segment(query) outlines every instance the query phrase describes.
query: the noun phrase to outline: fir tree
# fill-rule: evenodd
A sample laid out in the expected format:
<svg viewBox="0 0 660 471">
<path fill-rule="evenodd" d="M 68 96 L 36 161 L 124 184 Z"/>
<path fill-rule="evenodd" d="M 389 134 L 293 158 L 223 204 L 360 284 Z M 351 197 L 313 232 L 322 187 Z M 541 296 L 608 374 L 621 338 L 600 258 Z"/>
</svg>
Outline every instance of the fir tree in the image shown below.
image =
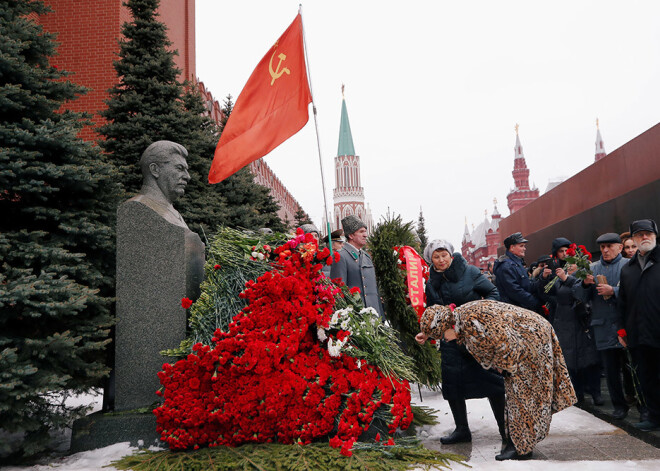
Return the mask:
<svg viewBox="0 0 660 471">
<path fill-rule="evenodd" d="M 307 213 L 299 206 L 294 216 L 295 220 L 296 227 L 300 227 L 304 224 L 311 224 L 313 223 L 311 219 Z"/>
<path fill-rule="evenodd" d="M 156 19 L 156 11 L 160 0 L 129 0 L 125 3 L 134 20 L 124 23 L 122 30 L 123 37 L 119 43 L 119 59 L 113 63 L 120 81 L 109 91 L 108 108 L 100 113 L 108 122 L 98 130 L 106 138 L 99 143 L 112 158 L 120 173 L 122 185 L 130 195 L 140 189 L 142 179 L 137 165 L 143 151 L 153 142 L 164 139 L 178 142 L 187 148 L 190 144 L 181 140 L 181 135 L 190 133 L 182 127 L 188 120 L 182 117 L 184 110 L 182 101 L 183 87 L 176 79 L 181 70 L 176 68 L 173 57 L 175 53 L 168 50 L 172 43 L 167 38 L 165 25 Z"/>
<path fill-rule="evenodd" d="M 232 227 L 240 227 L 250 229 L 256 229 L 267 227 L 276 232 L 284 232 L 288 228 L 279 218 L 277 214 L 280 207 L 271 195 L 269 189 L 254 182 L 254 177 L 248 165 L 226 179 L 214 185 L 224 197 L 227 208 L 227 214 L 222 224 Z M 222 111 L 223 117 L 218 127 L 222 131 L 233 110 L 234 103 L 230 94 L 224 99 Z"/>
<path fill-rule="evenodd" d="M 132 195 L 140 189 L 142 179 L 138 163 L 142 153 L 153 141 L 170 140 L 181 144 L 190 152 L 187 159 L 191 180 L 177 206 L 190 228 L 204 237 L 209 229 L 213 232 L 218 225 L 239 226 L 254 229 L 267 226 L 279 231 L 283 227 L 276 214 L 279 207 L 269 194 L 269 190 L 254 183 L 248 169 L 244 169 L 219 184 L 208 185 L 208 175 L 218 137 L 233 107 L 230 94 L 225 102 L 224 119 L 218 127 L 206 114 L 202 98 L 195 83 L 180 84 L 176 79 L 180 71 L 176 68 L 165 25 L 157 19 L 157 9 L 161 0 L 127 0 L 126 4 L 133 17 L 133 21 L 125 23 L 122 28 L 123 38 L 120 42 L 119 60 L 114 63 L 120 81 L 109 92 L 108 108 L 101 113 L 108 122 L 99 129 L 105 139 L 99 143 L 111 157 L 118 170 L 120 181 L 128 194 Z"/>
<path fill-rule="evenodd" d="M 82 393 L 99 384 L 107 372 L 103 359 L 111 321 L 109 302 L 113 287 L 114 258 L 112 222 L 118 195 L 111 183 L 114 175 L 97 148 L 76 138 L 87 117 L 76 113 L 59 111 L 63 103 L 76 98 L 84 89 L 66 80 L 67 74 L 50 65 L 49 58 L 54 55 L 56 46 L 53 35 L 44 32 L 33 19 L 49 11 L 39 0 L 0 0 L 0 138 L 0 295 L 0 457 L 11 460 L 32 456 L 49 446 L 49 430 L 67 426 L 73 418 L 84 412 L 82 407 L 66 407 L 60 399 L 68 393 Z"/>
<path fill-rule="evenodd" d="M 285 214 L 283 225 L 284 225 L 285 231 L 289 231 L 292 229 L 290 220 L 289 219 L 287 214 Z"/>
<path fill-rule="evenodd" d="M 417 227 L 417 234 L 419 238 L 420 242 L 420 255 L 422 254 L 428 242 L 428 240 L 425 225 L 425 221 L 422 210 L 420 205 L 420 210 Z"/>
</svg>

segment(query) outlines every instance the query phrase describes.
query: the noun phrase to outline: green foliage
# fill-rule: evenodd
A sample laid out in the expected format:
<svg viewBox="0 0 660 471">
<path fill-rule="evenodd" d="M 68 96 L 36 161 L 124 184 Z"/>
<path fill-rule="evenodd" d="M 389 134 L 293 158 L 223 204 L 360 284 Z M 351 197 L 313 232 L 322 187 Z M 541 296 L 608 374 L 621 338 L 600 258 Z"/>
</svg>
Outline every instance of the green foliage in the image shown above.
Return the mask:
<svg viewBox="0 0 660 471">
<path fill-rule="evenodd" d="M 352 295 L 347 287 L 343 285 L 341 294 L 336 295 L 335 299 L 347 300 L 352 298 L 355 302 L 343 309 L 335 304 L 335 312 L 341 309 L 341 319 L 346 319 L 346 327 L 334 326 L 331 330 L 345 329 L 351 332 L 348 342 L 348 347 L 343 351 L 348 355 L 355 358 L 364 360 L 370 364 L 378 366 L 385 375 L 414 382 L 419 381 L 414 372 L 414 365 L 411 358 L 403 354 L 398 344 L 397 332 L 382 321 L 376 311 L 372 308 L 363 309 L 361 297 L 357 293 Z"/>
<path fill-rule="evenodd" d="M 49 60 L 57 51 L 53 36 L 44 32 L 34 18 L 49 12 L 41 1 L 0 1 L 0 215 L 0 381 L 0 457 L 10 460 L 28 457 L 46 449 L 49 444 L 49 430 L 64 427 L 84 409 L 66 407 L 61 399 L 67 392 L 83 392 L 98 385 L 108 372 L 103 362 L 111 321 L 109 306 L 114 284 L 114 236 L 112 227 L 119 189 L 111 183 L 116 177 L 97 148 L 76 138 L 87 117 L 78 113 L 57 111 L 66 103 L 86 91 L 66 79 L 68 74 L 50 65 Z M 5 440 L 6 434 L 19 438 L 16 442 Z"/>
<path fill-rule="evenodd" d="M 439 423 L 436 410 L 426 406 L 412 405 L 411 407 L 413 414 L 413 426 L 435 425 Z"/>
<path fill-rule="evenodd" d="M 313 223 L 311 219 L 307 213 L 299 206 L 294 216 L 295 220 L 295 223 L 296 227 L 300 227 L 304 224 L 308 224 Z"/>
<path fill-rule="evenodd" d="M 142 152 L 152 143 L 159 140 L 169 140 L 182 144 L 189 152 L 187 160 L 191 179 L 186 189 L 186 193 L 176 204 L 190 228 L 203 236 L 220 224 L 253 229 L 268 227 L 276 231 L 284 229 L 276 214 L 279 208 L 265 187 L 255 184 L 247 167 L 216 185 L 208 185 L 208 174 L 223 123 L 218 127 L 205 112 L 205 106 L 195 83 L 188 82 L 181 84 L 177 78 L 180 72 L 175 65 L 165 25 L 158 20 L 156 11 L 161 0 L 127 0 L 126 4 L 134 19 L 122 26 L 123 37 L 120 41 L 119 59 L 114 64 L 119 80 L 109 92 L 108 108 L 100 113 L 108 122 L 98 129 L 104 139 L 99 142 L 117 169 L 118 181 L 130 197 L 140 189 L 142 178 L 138 164 Z M 228 95 L 223 111 L 226 118 L 230 115 L 233 103 Z"/>
<path fill-rule="evenodd" d="M 397 257 L 394 253 L 393 247 L 407 245 L 414 246 L 416 241 L 412 229 L 412 222 L 403 223 L 400 216 L 388 216 L 377 225 L 369 239 L 369 245 L 375 267 L 379 290 L 382 296 L 386 316 L 390 323 L 399 333 L 404 351 L 413 358 L 415 365 L 415 372 L 421 383 L 433 388 L 438 386 L 441 380 L 440 356 L 436 349 L 428 343 L 419 346 L 414 337 L 420 331 L 417 315 L 413 308 L 407 304 L 405 295 L 407 290 L 404 280 L 402 271 L 398 268 Z"/>
<path fill-rule="evenodd" d="M 249 445 L 233 448 L 224 446 L 188 452 L 159 451 L 161 452 L 145 451 L 124 458 L 111 464 L 119 470 L 152 471 L 179 469 L 188 471 L 259 470 L 265 471 L 278 470 L 322 471 L 351 470 L 389 471 L 415 469 L 450 469 L 450 462 L 465 464 L 462 456 L 427 449 L 416 440 L 400 438 L 395 446 L 387 446 L 377 443 L 366 444 L 356 443 L 351 457 L 342 456 L 338 449 L 329 447 L 327 443 L 320 443 L 303 446 L 297 445 L 267 444 Z"/>
<path fill-rule="evenodd" d="M 417 230 L 417 234 L 419 238 L 420 242 L 419 253 L 422 254 L 428 242 L 428 239 L 425 226 L 425 220 L 423 214 L 421 206 L 420 211 L 418 219 Z"/>
<path fill-rule="evenodd" d="M 285 236 L 278 233 L 267 235 L 246 230 L 240 231 L 222 226 L 210 242 L 205 270 L 205 279 L 201 286 L 201 294 L 190 309 L 189 330 L 188 338 L 184 340 L 179 348 L 167 351 L 166 356 L 183 357 L 191 352 L 192 345 L 199 342 L 209 346 L 216 329 L 227 331 L 230 322 L 246 305 L 245 301 L 238 296 L 245 288 L 245 283 L 249 280 L 255 280 L 271 268 L 266 261 L 251 259 L 252 247 L 258 247 L 262 250 L 264 244 L 275 247 L 286 240 Z"/>
</svg>

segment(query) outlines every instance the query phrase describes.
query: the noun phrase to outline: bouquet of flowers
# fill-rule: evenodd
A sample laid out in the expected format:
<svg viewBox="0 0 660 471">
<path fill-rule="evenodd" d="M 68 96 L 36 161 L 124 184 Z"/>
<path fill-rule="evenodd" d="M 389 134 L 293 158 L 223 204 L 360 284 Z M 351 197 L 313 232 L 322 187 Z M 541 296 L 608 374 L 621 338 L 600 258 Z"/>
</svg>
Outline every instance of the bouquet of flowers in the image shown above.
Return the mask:
<svg viewBox="0 0 660 471">
<path fill-rule="evenodd" d="M 162 387 L 158 393 L 164 400 L 154 411 L 157 421 L 157 431 L 172 450 L 196 449 L 202 446 L 236 446 L 248 443 L 308 444 L 319 439 L 328 439 L 331 446 L 350 456 L 354 444 L 370 427 L 391 436 L 409 427 L 413 419 L 408 378 L 414 378 L 397 343 L 396 334 L 376 318 L 371 310 L 363 309 L 359 296 L 340 283 L 334 284 L 321 271 L 323 265 L 335 262 L 326 249 L 319 250 L 312 236 L 299 230 L 295 238 L 268 251 L 260 252 L 255 245 L 252 263 L 261 264 L 259 253 L 271 260 L 269 269 L 253 280 L 248 280 L 238 297 L 247 303 L 230 321 L 227 330 L 216 329 L 209 344 L 195 343 L 190 354 L 173 364 L 166 363 L 158 374 Z M 212 260 L 207 266 L 209 272 L 218 272 L 229 262 Z M 184 307 L 194 309 L 199 301 L 191 305 L 186 300 Z M 212 263 L 222 265 L 217 271 Z"/>
<path fill-rule="evenodd" d="M 588 251 L 584 245 L 577 245 L 573 243 L 569 246 L 565 260 L 568 264 L 577 265 L 577 271 L 572 275 L 581 280 L 585 280 L 586 276 L 592 274 L 591 267 L 592 254 Z M 557 275 L 545 286 L 544 292 L 548 293 L 557 281 L 558 277 Z"/>
<path fill-rule="evenodd" d="M 340 357 L 342 352 L 357 359 L 358 368 L 367 363 L 378 366 L 385 375 L 413 381 L 417 381 L 415 374 L 413 361 L 408 355 L 403 355 L 398 345 L 398 339 L 395 331 L 384 323 L 374 308 L 368 307 L 359 310 L 350 305 L 334 312 L 326 328 L 318 325 L 317 336 L 321 343 L 327 342 L 327 350 L 331 357 Z"/>
</svg>

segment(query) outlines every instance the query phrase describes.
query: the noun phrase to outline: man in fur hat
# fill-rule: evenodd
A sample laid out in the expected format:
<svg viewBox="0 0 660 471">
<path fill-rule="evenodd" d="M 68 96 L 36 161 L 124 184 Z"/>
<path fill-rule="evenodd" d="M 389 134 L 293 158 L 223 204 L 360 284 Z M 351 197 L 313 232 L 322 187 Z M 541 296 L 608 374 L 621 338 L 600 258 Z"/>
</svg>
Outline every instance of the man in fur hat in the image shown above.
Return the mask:
<svg viewBox="0 0 660 471">
<path fill-rule="evenodd" d="M 351 215 L 341 220 L 346 241 L 339 252 L 340 260 L 331 266 L 330 278 L 340 278 L 347 286 L 359 288 L 361 297 L 366 307 L 373 307 L 383 318 L 384 312 L 378 290 L 374 265 L 369 255 L 363 250 L 367 242 L 367 225 L 356 216 Z"/>
<path fill-rule="evenodd" d="M 624 328 L 626 332 L 618 331 L 620 343 L 625 347 L 629 347 L 634 361 L 637 363 L 642 392 L 646 401 L 648 416 L 643 418 L 635 427 L 644 431 L 660 430 L 660 289 L 660 248 L 657 244 L 658 227 L 655 221 L 650 219 L 634 220 L 630 225 L 630 233 L 638 248 L 637 252 L 621 269 L 619 287 L 617 295 L 618 327 Z"/>
</svg>

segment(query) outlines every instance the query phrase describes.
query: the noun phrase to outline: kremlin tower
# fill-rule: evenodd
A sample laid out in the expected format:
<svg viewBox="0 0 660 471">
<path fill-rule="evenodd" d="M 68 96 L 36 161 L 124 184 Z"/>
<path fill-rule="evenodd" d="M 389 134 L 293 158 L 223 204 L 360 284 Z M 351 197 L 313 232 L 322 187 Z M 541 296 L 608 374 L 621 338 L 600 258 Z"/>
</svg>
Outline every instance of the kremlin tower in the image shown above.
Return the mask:
<svg viewBox="0 0 660 471">
<path fill-rule="evenodd" d="M 526 165 L 525 159 L 519 137 L 518 132 L 518 126 L 517 123 L 515 127 L 516 133 L 516 144 L 514 150 L 514 167 L 512 174 L 514 179 L 515 187 L 507 196 L 508 206 L 511 214 L 512 214 L 532 201 L 539 197 L 539 190 L 535 187 L 530 189 L 529 182 L 529 170 Z"/>
<path fill-rule="evenodd" d="M 595 161 L 597 162 L 598 161 L 607 155 L 606 150 L 605 152 L 604 144 L 599 128 L 599 124 L 598 119 L 596 120 L 597 130 L 595 156 Z"/>
<path fill-rule="evenodd" d="M 499 227 L 501 216 L 497 208 L 497 200 L 493 199 L 494 209 L 489 222 L 487 212 L 485 210 L 484 219 L 470 234 L 466 217 L 463 239 L 462 237 L 461 253 L 468 263 L 483 269 L 487 268 L 489 263 L 493 263 L 497 258 L 497 249 L 501 242 Z"/>
<path fill-rule="evenodd" d="M 354 215 L 361 219 L 367 226 L 367 231 L 371 233 L 373 226 L 373 220 L 370 209 L 365 206 L 364 190 L 362 186 L 360 167 L 360 157 L 356 155 L 354 148 L 350 125 L 344 95 L 344 88 L 342 84 L 342 104 L 338 148 L 337 155 L 334 160 L 335 180 L 335 187 L 333 193 L 334 211 L 331 223 L 332 231 L 341 228 L 341 220 L 347 216 Z"/>
</svg>

